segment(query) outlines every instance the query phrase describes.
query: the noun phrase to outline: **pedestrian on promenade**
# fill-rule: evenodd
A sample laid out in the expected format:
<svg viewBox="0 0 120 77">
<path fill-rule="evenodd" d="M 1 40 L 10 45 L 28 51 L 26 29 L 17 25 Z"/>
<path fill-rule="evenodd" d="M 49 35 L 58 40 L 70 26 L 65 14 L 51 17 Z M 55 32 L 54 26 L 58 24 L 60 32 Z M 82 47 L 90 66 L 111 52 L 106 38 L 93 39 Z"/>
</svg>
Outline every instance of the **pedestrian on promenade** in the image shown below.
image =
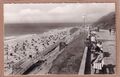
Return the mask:
<svg viewBox="0 0 120 77">
<path fill-rule="evenodd" d="M 103 50 L 102 42 L 100 41 L 98 41 L 97 46 L 101 49 L 99 50 Z"/>
<path fill-rule="evenodd" d="M 97 29 L 98 33 L 100 30 L 100 28 L 98 26 Z"/>
<path fill-rule="evenodd" d="M 91 33 L 90 39 L 91 47 L 91 51 L 95 51 L 97 41 L 96 36 L 94 33 Z"/>
<path fill-rule="evenodd" d="M 110 27 L 109 32 L 111 36 L 112 29 Z"/>
<path fill-rule="evenodd" d="M 95 70 L 94 73 L 97 74 L 95 73 L 100 73 L 101 69 L 102 70 L 104 63 L 103 51 L 101 49 L 97 54 L 97 56 L 93 63 L 93 69 Z"/>
<path fill-rule="evenodd" d="M 96 37 L 96 33 L 95 32 L 91 33 L 90 37 L 91 36 L 90 38 L 91 42 L 92 43 L 96 43 L 97 41 Z"/>
<path fill-rule="evenodd" d="M 101 50 L 100 49 L 98 46 L 95 48 L 95 52 L 94 50 L 93 54 L 92 58 L 93 58 L 91 62 L 92 66 L 93 64 L 93 62 L 98 58 L 96 57 L 100 54 L 97 53 Z"/>
</svg>

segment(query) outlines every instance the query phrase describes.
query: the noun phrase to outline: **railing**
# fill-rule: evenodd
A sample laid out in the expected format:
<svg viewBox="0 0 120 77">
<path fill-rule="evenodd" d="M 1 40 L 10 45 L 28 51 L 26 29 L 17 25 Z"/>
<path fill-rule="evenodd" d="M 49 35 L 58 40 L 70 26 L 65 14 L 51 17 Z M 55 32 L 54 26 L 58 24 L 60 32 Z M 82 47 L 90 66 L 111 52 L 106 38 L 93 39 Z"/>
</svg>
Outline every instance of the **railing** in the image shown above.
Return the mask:
<svg viewBox="0 0 120 77">
<path fill-rule="evenodd" d="M 84 52 L 81 63 L 79 71 L 78 75 L 79 74 L 80 75 L 84 75 L 85 71 L 86 60 L 87 56 L 88 47 L 85 47 Z"/>
<path fill-rule="evenodd" d="M 78 74 L 80 75 L 84 75 L 85 73 L 86 62 L 88 50 L 88 46 L 86 44 L 86 47 L 85 47 L 82 59 L 79 70 Z M 88 29 L 88 33 L 87 38 L 89 35 L 89 31 Z"/>
</svg>

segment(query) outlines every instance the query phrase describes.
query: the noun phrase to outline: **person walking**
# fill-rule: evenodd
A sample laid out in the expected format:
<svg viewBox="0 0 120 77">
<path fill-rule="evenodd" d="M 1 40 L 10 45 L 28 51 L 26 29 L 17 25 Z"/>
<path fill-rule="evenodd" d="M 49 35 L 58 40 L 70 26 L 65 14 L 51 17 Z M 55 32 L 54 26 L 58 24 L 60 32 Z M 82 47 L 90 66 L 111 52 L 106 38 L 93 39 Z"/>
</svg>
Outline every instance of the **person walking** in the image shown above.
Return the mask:
<svg viewBox="0 0 120 77">
<path fill-rule="evenodd" d="M 96 53 L 96 57 L 93 62 L 94 75 L 95 74 L 99 74 L 102 69 L 104 65 L 104 60 L 103 51 L 102 50 L 98 50 L 100 51 Z"/>
<path fill-rule="evenodd" d="M 103 50 L 102 42 L 100 41 L 98 41 L 97 46 L 101 49 L 99 50 Z"/>
<path fill-rule="evenodd" d="M 109 32 L 111 36 L 112 29 L 110 27 Z"/>
</svg>

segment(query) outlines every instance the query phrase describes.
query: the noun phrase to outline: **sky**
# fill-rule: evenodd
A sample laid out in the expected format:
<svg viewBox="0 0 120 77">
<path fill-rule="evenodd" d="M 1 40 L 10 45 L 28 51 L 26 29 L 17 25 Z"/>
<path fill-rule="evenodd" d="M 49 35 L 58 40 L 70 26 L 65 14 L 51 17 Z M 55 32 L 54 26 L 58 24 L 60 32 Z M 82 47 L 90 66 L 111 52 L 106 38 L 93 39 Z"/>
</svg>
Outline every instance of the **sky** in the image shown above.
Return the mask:
<svg viewBox="0 0 120 77">
<path fill-rule="evenodd" d="M 83 22 L 85 17 L 86 22 L 94 22 L 96 21 L 101 17 L 111 12 L 115 11 L 115 4 L 113 3 L 40 3 L 34 4 L 30 3 L 32 4 L 4 4 L 4 22 L 7 23 L 51 23 L 49 22 L 54 23 L 60 22 L 65 23 L 76 23 Z"/>
</svg>

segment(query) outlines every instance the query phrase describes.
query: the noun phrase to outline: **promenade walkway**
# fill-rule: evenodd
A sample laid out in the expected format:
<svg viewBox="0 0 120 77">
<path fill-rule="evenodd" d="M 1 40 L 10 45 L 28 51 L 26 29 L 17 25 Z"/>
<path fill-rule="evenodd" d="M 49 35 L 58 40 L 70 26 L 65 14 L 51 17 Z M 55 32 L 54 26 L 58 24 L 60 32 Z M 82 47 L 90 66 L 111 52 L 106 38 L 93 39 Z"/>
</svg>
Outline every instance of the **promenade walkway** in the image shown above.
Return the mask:
<svg viewBox="0 0 120 77">
<path fill-rule="evenodd" d="M 115 68 L 114 68 L 116 64 L 116 48 L 115 37 L 115 33 L 113 32 L 110 34 L 108 30 L 99 30 L 101 31 L 96 33 L 97 35 L 97 40 L 101 40 L 103 42 L 103 46 L 104 58 L 104 66 L 102 72 L 104 74 L 114 74 L 115 72 Z M 91 70 L 91 73 L 93 73 L 93 70 Z"/>
</svg>

